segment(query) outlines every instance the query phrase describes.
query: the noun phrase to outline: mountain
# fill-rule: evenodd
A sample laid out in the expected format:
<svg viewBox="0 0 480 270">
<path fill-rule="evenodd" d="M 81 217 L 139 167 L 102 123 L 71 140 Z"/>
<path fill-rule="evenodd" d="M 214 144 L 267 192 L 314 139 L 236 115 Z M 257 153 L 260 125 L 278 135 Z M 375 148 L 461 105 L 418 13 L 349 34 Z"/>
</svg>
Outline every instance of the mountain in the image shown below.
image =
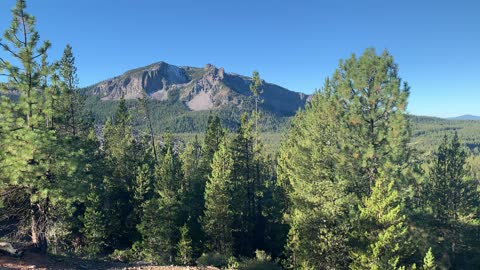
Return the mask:
<svg viewBox="0 0 480 270">
<path fill-rule="evenodd" d="M 470 115 L 466 114 L 468 115 L 463 115 L 456 117 L 449 118 L 447 119 L 454 120 L 480 120 L 480 116 Z"/>
<path fill-rule="evenodd" d="M 98 83 L 83 89 L 84 93 L 88 96 L 96 96 L 102 101 L 112 101 L 120 99 L 122 95 L 127 99 L 137 99 L 142 96 L 144 90 L 152 100 L 163 102 L 180 102 L 185 105 L 185 110 L 197 112 L 215 110 L 234 107 L 240 110 L 246 109 L 251 102 L 249 86 L 252 78 L 227 72 L 208 63 L 204 68 L 171 65 L 164 62 L 158 62 L 148 66 L 128 71 L 121 75 Z M 292 91 L 271 83 L 263 82 L 263 100 L 262 109 L 277 116 L 292 116 L 300 108 L 304 106 L 309 96 L 304 94 Z"/>
</svg>

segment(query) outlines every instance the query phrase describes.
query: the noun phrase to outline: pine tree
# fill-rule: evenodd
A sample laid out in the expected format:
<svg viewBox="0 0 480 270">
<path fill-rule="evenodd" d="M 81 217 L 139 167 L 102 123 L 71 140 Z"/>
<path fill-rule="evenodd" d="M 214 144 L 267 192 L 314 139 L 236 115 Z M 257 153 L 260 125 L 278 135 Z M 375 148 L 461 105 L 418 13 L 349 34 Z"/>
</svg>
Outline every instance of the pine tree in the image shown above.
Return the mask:
<svg viewBox="0 0 480 270">
<path fill-rule="evenodd" d="M 133 130 L 125 99 L 123 97 L 120 101 L 116 112 L 112 122 L 110 119 L 106 123 L 103 130 L 104 139 L 103 144 L 106 163 L 106 168 L 108 172 L 104 182 L 106 195 L 105 198 L 107 207 L 106 211 L 109 218 L 109 245 L 115 248 L 125 248 L 130 246 L 135 237 L 131 232 L 133 231 L 139 221 L 135 214 L 134 209 L 135 203 L 134 198 L 135 176 L 135 170 L 139 165 L 141 158 L 145 152 L 137 141 L 133 134 Z"/>
<path fill-rule="evenodd" d="M 85 245 L 85 252 L 88 256 L 92 258 L 98 254 L 105 248 L 107 236 L 108 236 L 107 217 L 103 210 L 103 201 L 100 196 L 101 196 L 102 191 L 100 187 L 96 187 L 92 185 L 90 192 L 87 197 L 86 208 L 85 212 L 83 216 L 83 220 L 84 227 L 82 228 L 82 232 L 84 235 L 86 244 Z"/>
<path fill-rule="evenodd" d="M 201 165 L 201 147 L 196 136 L 194 143 L 188 143 L 183 151 L 180 155 L 182 170 L 182 192 L 183 196 L 181 199 L 183 207 L 183 210 L 187 226 L 193 241 L 192 246 L 195 255 L 200 255 L 203 248 L 201 244 L 203 239 L 201 224 L 199 222 L 201 216 L 203 216 L 204 206 L 204 198 L 205 184 L 200 165 Z"/>
<path fill-rule="evenodd" d="M 2 97 L 2 131 L 3 152 L 0 167 L 2 171 L 1 181 L 3 186 L 15 187 L 29 195 L 29 209 L 24 209 L 23 224 L 29 224 L 28 233 L 31 237 L 32 244 L 42 251 L 47 250 L 49 224 L 46 222 L 51 215 L 50 211 L 56 203 L 60 205 L 63 199 L 70 200 L 80 195 L 79 191 L 71 193 L 79 183 L 59 176 L 59 172 L 75 170 L 66 151 L 56 145 L 57 135 L 51 124 L 53 116 L 52 101 L 56 93 L 48 85 L 53 69 L 47 60 L 47 52 L 50 47 L 50 42 L 46 41 L 39 45 L 40 37 L 35 28 L 35 18 L 26 12 L 26 4 L 24 0 L 18 0 L 12 12 L 13 17 L 11 25 L 4 33 L 5 40 L 0 40 L 0 46 L 9 54 L 8 59 L 0 57 L 0 69 L 7 78 L 7 82 L 2 84 L 2 92 L 8 95 Z M 5 100 L 12 95 L 18 97 L 15 103 Z M 54 199 L 51 194 L 56 194 Z"/>
<path fill-rule="evenodd" d="M 229 147 L 225 139 L 220 145 L 219 150 L 215 153 L 212 165 L 212 172 L 207 183 L 205 191 L 205 213 L 202 219 L 203 229 L 207 237 L 207 245 L 209 249 L 220 253 L 227 256 L 232 255 L 233 240 L 232 231 L 233 220 L 231 193 L 233 161 L 232 155 L 229 150 Z"/>
<path fill-rule="evenodd" d="M 278 159 L 278 182 L 289 201 L 282 203 L 287 206 L 285 218 L 290 227 L 287 251 L 291 254 L 292 268 L 319 269 L 345 269 L 349 263 L 349 253 L 351 249 L 349 245 L 350 219 L 350 214 L 355 208 L 356 198 L 349 193 L 349 177 L 342 177 L 347 169 L 338 150 L 338 144 L 339 136 L 333 107 L 328 95 L 328 89 L 324 89 L 324 93 L 316 93 L 306 108 L 304 112 L 298 112 L 293 121 L 286 138 L 282 145 Z"/>
<path fill-rule="evenodd" d="M 386 51 L 379 55 L 376 54 L 374 49 L 368 49 L 358 58 L 353 54 L 349 59 L 342 61 L 329 82 L 331 94 L 337 108 L 338 125 L 344 138 L 341 139 L 341 146 L 347 157 L 351 157 L 350 162 L 354 167 L 356 180 L 352 180 L 353 187 L 358 193 L 360 197 L 368 196 L 375 185 L 377 175 L 381 171 L 401 182 L 406 182 L 401 172 L 408 166 L 409 148 L 407 144 L 410 139 L 410 131 L 406 113 L 407 100 L 409 95 L 409 86 L 398 77 L 398 67 L 391 55 Z M 392 168 L 382 168 L 386 162 L 392 163 Z"/>
<path fill-rule="evenodd" d="M 253 123 L 248 117 L 246 113 L 242 114 L 240 124 L 234 137 L 231 148 L 234 161 L 232 173 L 233 184 L 232 197 L 233 202 L 234 224 L 235 226 L 234 231 L 235 245 L 234 249 L 236 254 L 245 256 L 249 256 L 254 253 L 255 249 L 254 238 L 254 233 L 256 217 L 255 170 L 254 149 L 255 139 L 252 130 Z"/>
<path fill-rule="evenodd" d="M 83 104 L 82 99 L 77 89 L 78 83 L 77 69 L 75 65 L 75 58 L 73 54 L 71 45 L 67 45 L 64 50 L 62 58 L 58 63 L 61 82 L 61 89 L 59 99 L 58 109 L 59 121 L 61 125 L 60 131 L 71 136 L 77 136 L 83 127 L 81 125 L 81 112 Z"/>
<path fill-rule="evenodd" d="M 201 167 L 204 171 L 205 179 L 210 175 L 211 171 L 211 167 L 210 167 L 213 157 L 225 135 L 225 132 L 221 124 L 220 118 L 216 115 L 209 114 L 208 119 L 206 132 L 204 142 L 202 146 L 202 162 Z"/>
<path fill-rule="evenodd" d="M 168 239 L 165 239 L 165 229 L 166 227 L 161 218 L 162 211 L 169 211 L 170 209 L 161 208 L 161 203 L 159 197 L 154 197 L 143 204 L 143 213 L 141 221 L 136 227 L 142 238 L 140 245 L 142 250 L 141 255 L 144 261 L 155 263 L 167 263 L 169 259 L 168 246 L 172 244 Z"/>
<path fill-rule="evenodd" d="M 259 130 L 260 130 L 259 122 L 261 118 L 261 114 L 259 110 L 259 104 L 263 103 L 263 99 L 259 96 L 263 93 L 262 84 L 263 84 L 258 71 L 254 71 L 252 75 L 252 81 L 250 85 L 250 90 L 255 101 L 255 109 L 251 114 L 251 118 L 254 122 L 254 129 L 253 138 L 254 142 L 253 151 L 253 169 L 254 173 L 253 175 L 252 192 L 254 195 L 252 206 L 254 214 L 254 227 L 253 229 L 254 233 L 253 245 L 255 250 L 265 250 L 266 226 L 267 221 L 265 215 L 263 200 L 265 194 L 267 181 L 265 158 L 262 154 L 264 151 L 260 138 Z"/>
<path fill-rule="evenodd" d="M 466 165 L 466 152 L 461 146 L 457 132 L 450 143 L 446 134 L 442 143 L 439 147 L 432 165 L 433 167 L 429 176 L 430 203 L 435 217 L 440 221 L 445 224 L 452 220 L 458 220 L 459 215 L 466 214 L 473 212 L 473 206 L 470 201 L 474 195 L 473 190 L 475 187 L 469 186 L 470 182 L 466 179 L 468 172 Z"/>
<path fill-rule="evenodd" d="M 177 245 L 177 255 L 176 259 L 177 263 L 181 264 L 182 265 L 191 265 L 192 261 L 192 241 L 189 235 L 189 233 L 187 225 L 186 224 L 180 228 L 180 239 Z"/>
<path fill-rule="evenodd" d="M 160 165 L 156 167 L 154 187 L 155 194 L 152 199 L 148 200 L 144 205 L 142 220 L 137 227 L 142 239 L 142 245 L 144 249 L 143 255 L 146 260 L 158 263 L 172 263 L 176 254 L 175 250 L 179 235 L 179 228 L 183 222 L 181 214 L 180 194 L 180 168 L 178 160 L 172 151 L 173 144 L 166 144 L 166 152 Z"/>
<path fill-rule="evenodd" d="M 135 202 L 135 211 L 136 215 L 140 220 L 142 216 L 143 205 L 146 201 L 152 198 L 154 190 L 153 185 L 153 181 L 154 177 L 153 174 L 152 169 L 147 162 L 137 167 L 134 188 L 134 193 L 133 197 Z"/>
<path fill-rule="evenodd" d="M 406 218 L 401 212 L 401 203 L 399 195 L 394 186 L 394 181 L 388 180 L 380 176 L 377 180 L 370 197 L 366 198 L 360 209 L 360 218 L 364 228 L 363 233 L 366 249 L 362 246 L 359 250 L 353 251 L 353 262 L 350 266 L 351 269 L 398 269 L 401 264 L 401 260 L 407 254 L 403 248 L 408 245 L 407 227 L 405 223 Z"/>
<path fill-rule="evenodd" d="M 287 201 L 285 191 L 279 183 L 276 173 L 277 164 L 276 160 L 276 156 L 267 156 L 264 162 L 263 167 L 264 180 L 262 188 L 262 193 L 260 198 L 261 202 L 261 212 L 256 213 L 263 219 L 264 223 L 263 233 L 258 233 L 257 235 L 262 236 L 263 245 L 262 250 L 272 255 L 273 258 L 278 258 L 285 255 L 285 247 L 289 228 L 287 224 L 284 223 L 283 217 L 286 211 Z M 257 243 L 257 249 L 261 249 L 260 248 Z"/>
<path fill-rule="evenodd" d="M 252 116 L 255 122 L 255 146 L 256 148 L 258 144 L 259 134 L 259 128 L 258 124 L 260 116 L 259 107 L 258 109 L 259 104 L 263 102 L 263 101 L 260 97 L 260 96 L 263 92 L 262 85 L 262 81 L 260 78 L 259 72 L 255 70 L 252 74 L 252 81 L 250 85 L 250 90 L 254 99 L 255 103 L 255 108 L 253 114 L 252 112 Z"/>
<path fill-rule="evenodd" d="M 157 171 L 156 190 L 159 196 L 159 202 L 160 210 L 162 211 L 160 217 L 162 221 L 162 225 L 163 229 L 160 237 L 162 237 L 167 244 L 164 247 L 164 251 L 165 255 L 168 255 L 168 262 L 172 263 L 175 255 L 175 245 L 178 239 L 178 230 L 180 226 L 184 221 L 181 217 L 181 210 L 180 199 L 183 194 L 181 194 L 180 180 L 181 178 L 181 166 L 179 163 L 178 156 L 173 153 L 173 144 L 168 148 L 161 166 Z"/>
<path fill-rule="evenodd" d="M 337 266 L 347 267 L 353 258 L 347 254 L 357 253 L 374 254 L 374 250 L 382 250 L 379 241 L 402 238 L 404 232 L 400 227 L 392 232 L 400 235 L 390 235 L 383 230 L 391 230 L 378 215 L 378 220 L 362 218 L 362 211 L 357 210 L 365 208 L 365 203 L 374 201 L 379 188 L 393 192 L 385 194 L 385 198 L 378 197 L 379 202 L 388 201 L 390 195 L 403 197 L 403 195 L 392 195 L 396 192 L 408 190 L 409 180 L 407 176 L 410 150 L 407 144 L 410 139 L 410 132 L 406 114 L 406 107 L 409 89 L 398 76 L 398 68 L 390 54 L 386 50 L 378 56 L 373 49 L 368 49 L 358 58 L 354 56 L 340 63 L 339 67 L 331 78 L 326 80 L 324 88 L 318 93 L 304 113 L 299 113 L 294 120 L 287 142 L 283 147 L 279 159 L 279 177 L 285 188 L 290 204 L 287 220 L 291 226 L 289 245 L 294 265 L 322 269 Z M 398 211 L 399 217 L 403 217 L 404 209 L 401 200 L 392 205 L 384 203 L 384 209 L 378 209 L 379 213 L 383 211 L 387 213 Z M 372 230 L 380 235 L 364 237 L 365 225 L 357 226 L 368 220 L 375 225 Z M 398 253 L 400 262 L 411 253 L 402 251 Z M 404 224 L 399 219 L 397 224 Z M 388 262 L 391 256 L 386 256 Z"/>
<path fill-rule="evenodd" d="M 445 136 L 435 155 L 426 185 L 428 192 L 427 196 L 432 215 L 437 222 L 433 227 L 437 229 L 438 237 L 444 241 L 440 242 L 450 247 L 444 251 L 449 254 L 451 264 L 455 267 L 462 267 L 457 263 L 462 263 L 461 260 L 457 260 L 457 255 L 462 253 L 465 249 L 464 242 L 468 237 L 466 235 L 467 227 L 475 224 L 478 222 L 475 218 L 479 204 L 478 195 L 478 184 L 468 177 L 468 168 L 466 164 L 466 152 L 462 147 L 456 132 L 451 141 Z"/>
</svg>

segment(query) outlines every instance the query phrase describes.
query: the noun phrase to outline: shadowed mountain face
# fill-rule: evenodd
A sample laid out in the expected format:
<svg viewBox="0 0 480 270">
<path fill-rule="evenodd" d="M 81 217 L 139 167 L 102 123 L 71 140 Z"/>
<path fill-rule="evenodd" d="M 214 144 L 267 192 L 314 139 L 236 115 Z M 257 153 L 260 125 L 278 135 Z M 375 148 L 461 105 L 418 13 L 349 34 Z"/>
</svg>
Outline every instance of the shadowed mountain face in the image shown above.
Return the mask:
<svg viewBox="0 0 480 270">
<path fill-rule="evenodd" d="M 179 101 L 185 104 L 190 111 L 202 111 L 219 109 L 223 107 L 232 106 L 242 109 L 246 107 L 251 94 L 249 88 L 251 78 L 235 74 L 226 73 L 223 68 L 216 68 L 208 63 L 204 68 L 188 67 L 180 67 L 168 64 L 164 62 L 160 62 L 145 67 L 132 70 L 114 78 L 106 80 L 84 89 L 86 95 L 94 95 L 100 97 L 102 101 L 117 100 L 123 95 L 126 99 L 136 99 L 142 96 L 144 90 L 152 100 L 163 101 Z M 264 98 L 263 109 L 280 116 L 291 116 L 300 108 L 304 106 L 309 96 L 301 93 L 291 91 L 276 85 L 264 82 L 262 98 Z"/>
</svg>

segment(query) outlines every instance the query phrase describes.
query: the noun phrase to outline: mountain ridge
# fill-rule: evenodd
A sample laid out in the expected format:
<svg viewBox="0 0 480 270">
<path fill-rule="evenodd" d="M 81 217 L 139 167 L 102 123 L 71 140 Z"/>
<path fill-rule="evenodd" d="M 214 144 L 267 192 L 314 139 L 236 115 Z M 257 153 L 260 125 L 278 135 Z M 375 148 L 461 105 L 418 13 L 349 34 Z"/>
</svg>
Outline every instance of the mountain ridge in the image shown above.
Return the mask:
<svg viewBox="0 0 480 270">
<path fill-rule="evenodd" d="M 102 81 L 82 89 L 87 96 L 97 96 L 103 101 L 119 100 L 122 96 L 126 99 L 137 99 L 142 97 L 144 91 L 153 100 L 164 101 L 176 99 L 185 104 L 190 111 L 204 111 L 220 109 L 227 106 L 234 106 L 241 110 L 246 109 L 249 105 L 251 95 L 249 87 L 251 81 L 250 77 L 233 73 L 226 73 L 223 67 L 218 68 L 208 63 L 203 68 L 187 66 L 177 66 L 161 61 L 146 66 L 129 70 L 120 75 Z M 262 105 L 262 109 L 281 116 L 292 116 L 299 108 L 303 108 L 310 95 L 292 91 L 275 84 L 263 81 L 263 92 L 261 96 L 265 101 Z"/>
<path fill-rule="evenodd" d="M 469 114 L 464 114 L 466 115 L 459 115 L 461 116 L 446 118 L 449 120 L 472 120 L 476 121 L 480 120 L 480 116 L 473 115 Z"/>
</svg>

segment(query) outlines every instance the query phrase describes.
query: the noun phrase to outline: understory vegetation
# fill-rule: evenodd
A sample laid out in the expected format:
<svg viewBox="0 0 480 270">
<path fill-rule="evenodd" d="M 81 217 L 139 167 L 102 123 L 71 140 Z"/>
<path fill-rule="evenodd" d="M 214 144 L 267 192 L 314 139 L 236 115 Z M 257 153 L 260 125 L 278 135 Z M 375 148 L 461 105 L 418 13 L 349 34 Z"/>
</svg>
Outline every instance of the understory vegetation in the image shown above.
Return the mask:
<svg viewBox="0 0 480 270">
<path fill-rule="evenodd" d="M 6 79 L 0 82 L 0 234 L 2 241 L 27 243 L 38 252 L 128 262 L 144 262 L 160 265 L 208 265 L 232 269 L 480 269 L 479 184 L 480 166 L 476 122 L 465 121 L 455 122 L 409 116 L 406 112 L 410 88 L 398 75 L 398 67 L 390 53 L 368 49 L 361 55 L 342 60 L 334 73 L 312 97 L 310 102 L 292 118 L 279 120 L 262 112 L 262 81 L 258 73 L 254 71 L 251 87 L 251 106 L 244 111 L 224 111 L 232 117 L 210 112 L 178 118 L 182 104 L 161 104 L 144 98 L 136 101 L 103 102 L 80 95 L 72 46 L 67 45 L 61 59 L 52 62 L 47 58 L 50 42 L 40 43 L 34 17 L 27 14 L 25 0 L 18 0 L 13 12 L 13 20 L 0 42 L 4 52 L 0 57 L 0 72 Z M 93 104 L 104 107 L 101 116 L 88 110 Z M 160 134 L 163 126 L 169 124 L 174 129 Z M 187 132 L 204 130 L 200 137 Z M 282 127 L 283 134 L 268 126 Z"/>
</svg>

